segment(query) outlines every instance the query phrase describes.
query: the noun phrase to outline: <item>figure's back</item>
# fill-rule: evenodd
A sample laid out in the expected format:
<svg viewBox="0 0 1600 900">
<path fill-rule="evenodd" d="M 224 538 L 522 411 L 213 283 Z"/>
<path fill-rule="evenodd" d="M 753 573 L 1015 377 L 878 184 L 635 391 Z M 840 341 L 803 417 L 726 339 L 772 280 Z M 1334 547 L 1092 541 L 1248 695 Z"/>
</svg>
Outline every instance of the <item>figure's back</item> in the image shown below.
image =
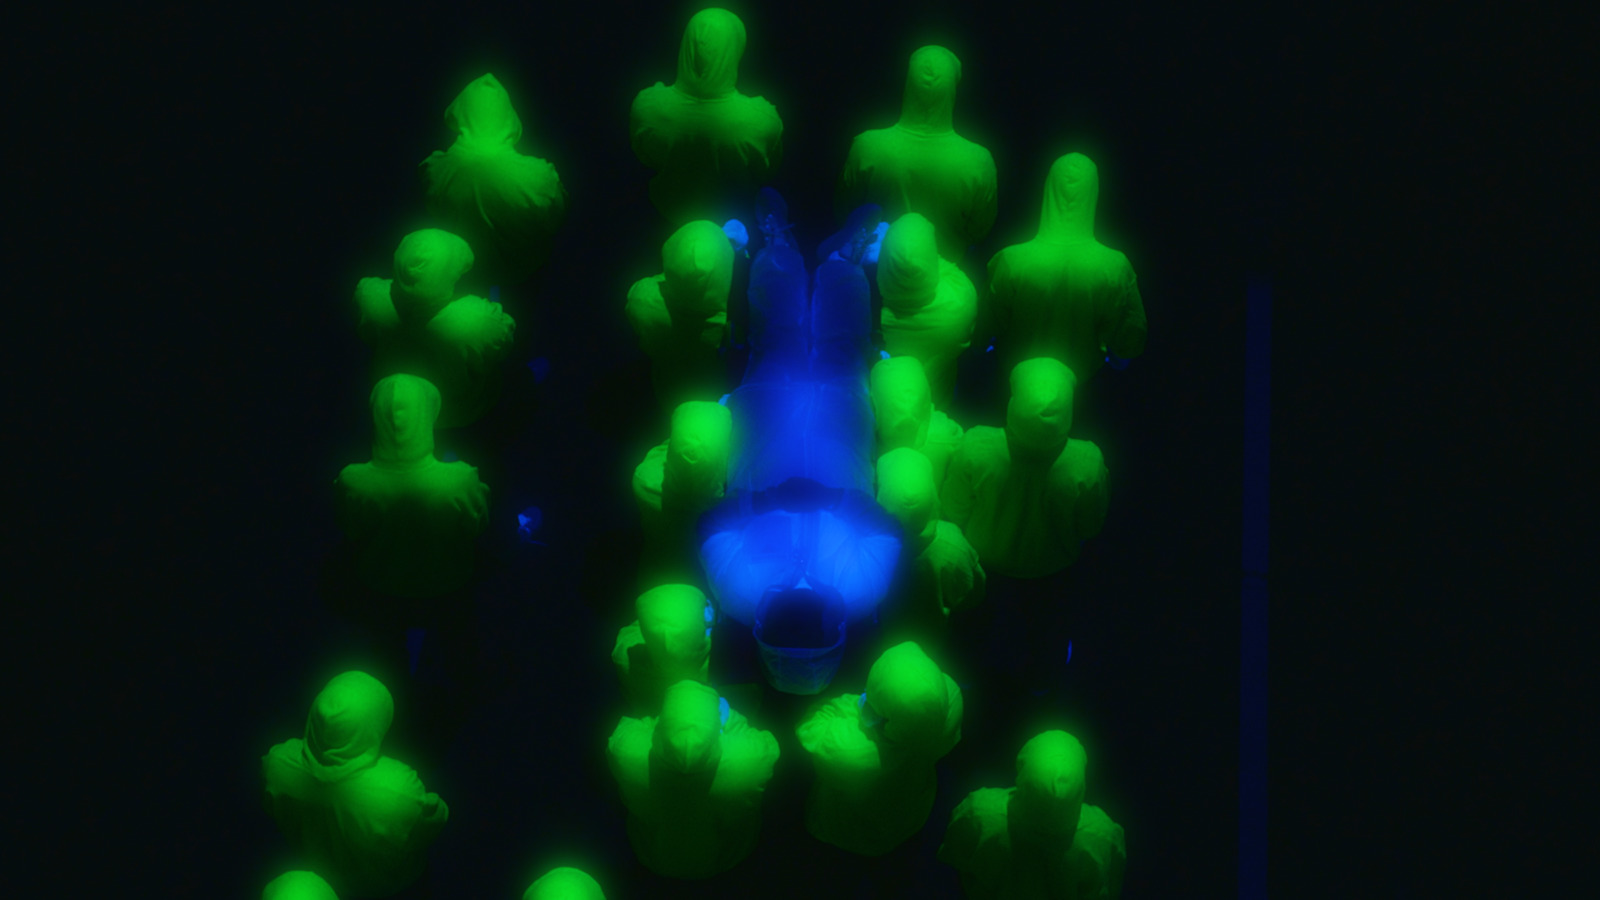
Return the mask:
<svg viewBox="0 0 1600 900">
<path fill-rule="evenodd" d="M 990 282 L 998 304 L 1007 308 L 1009 323 L 1003 349 L 1008 362 L 1041 357 L 1054 358 L 1068 366 L 1082 381 L 1098 370 L 1104 363 L 1104 344 L 1128 307 L 1139 303 L 1133 271 L 1124 254 L 1091 240 L 1065 244 L 1037 239 L 1002 250 L 990 264 Z M 1138 313 L 1142 324 L 1142 304 Z"/>
<path fill-rule="evenodd" d="M 263 761 L 267 808 L 292 847 L 304 855 L 313 869 L 326 878 L 343 897 L 376 897 L 394 894 L 417 879 L 425 865 L 424 853 L 448 814 L 436 795 L 427 794 L 415 772 L 403 763 L 384 757 L 372 766 L 341 781 L 326 783 L 315 777 L 304 761 L 304 741 L 295 739 L 273 747 Z"/>
<path fill-rule="evenodd" d="M 863 132 L 853 142 L 839 190 L 838 206 L 868 202 L 882 205 L 884 217 L 892 221 L 911 211 L 922 215 L 935 225 L 940 255 L 951 262 L 960 262 L 969 245 L 985 238 L 994 221 L 996 179 L 994 159 L 988 150 L 952 131 L 928 136 L 897 126 Z"/>
<path fill-rule="evenodd" d="M 756 190 L 769 179 L 781 156 L 781 121 L 773 104 L 761 98 L 735 94 L 713 98 L 693 97 L 670 85 L 658 84 L 639 92 L 632 109 L 632 138 L 636 156 L 657 172 L 648 185 L 651 202 L 674 226 L 698 219 L 725 219 L 746 213 Z"/>
<path fill-rule="evenodd" d="M 430 459 L 417 467 L 397 468 L 368 463 L 347 466 L 338 477 L 340 522 L 355 544 L 357 574 L 371 589 L 396 596 L 431 597 L 460 588 L 470 579 L 473 568 L 474 543 L 487 511 L 487 487 L 479 481 L 475 469 L 463 462 L 445 463 Z"/>
</svg>

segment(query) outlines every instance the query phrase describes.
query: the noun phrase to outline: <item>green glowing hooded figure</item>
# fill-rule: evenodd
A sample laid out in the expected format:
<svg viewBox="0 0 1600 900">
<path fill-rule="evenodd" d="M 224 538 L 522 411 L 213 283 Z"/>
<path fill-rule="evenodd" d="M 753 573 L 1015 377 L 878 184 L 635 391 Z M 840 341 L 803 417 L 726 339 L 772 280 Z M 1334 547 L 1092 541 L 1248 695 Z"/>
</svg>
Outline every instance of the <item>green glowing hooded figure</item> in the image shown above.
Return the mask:
<svg viewBox="0 0 1600 900">
<path fill-rule="evenodd" d="M 668 584 L 648 590 L 636 600 L 636 620 L 619 630 L 612 656 L 630 707 L 637 713 L 651 714 L 659 712 L 665 691 L 670 685 L 686 680 L 708 683 L 711 642 L 710 606 L 704 592 L 690 585 Z"/>
<path fill-rule="evenodd" d="M 866 131 L 854 139 L 836 189 L 835 210 L 841 220 L 861 203 L 878 203 L 889 221 L 909 212 L 919 213 L 935 225 L 939 255 L 952 262 L 960 262 L 969 247 L 985 239 L 996 218 L 996 166 L 989 151 L 955 132 L 952 122 L 953 107 L 962 69 L 959 59 L 945 47 L 925 46 L 911 54 L 900 120 L 890 128 Z"/>
<path fill-rule="evenodd" d="M 902 634 L 926 647 L 942 648 L 951 610 L 976 605 L 982 598 L 987 581 L 977 553 L 956 525 L 940 518 L 940 502 L 932 464 L 925 456 L 907 447 L 886 452 L 877 462 L 878 502 L 899 520 L 905 532 L 904 552 L 912 559 L 910 581 L 888 625 L 891 633 Z"/>
<path fill-rule="evenodd" d="M 1030 241 L 1002 249 L 988 263 L 988 276 L 1003 359 L 1010 362 L 1046 356 L 1064 363 L 1082 380 L 1088 381 L 1104 364 L 1106 353 L 1128 360 L 1143 354 L 1147 335 L 1146 317 L 1133 269 L 1124 254 L 1095 240 L 1094 223 L 1099 181 L 1096 165 L 1083 154 L 1070 153 L 1055 161 L 1048 176 L 1038 237 Z"/>
<path fill-rule="evenodd" d="M 583 871 L 569 867 L 560 867 L 554 869 L 534 882 L 523 894 L 522 900 L 605 900 L 605 896 L 597 881 Z"/>
<path fill-rule="evenodd" d="M 980 556 L 987 570 L 1016 578 L 1042 577 L 1062 570 L 1075 563 L 1081 542 L 1099 533 L 1108 503 L 1108 473 L 1099 448 L 1091 442 L 1069 439 L 1076 379 L 1070 369 L 1053 359 L 1032 359 L 1018 364 L 1011 373 L 1011 393 L 1005 428 L 977 427 L 969 430 L 951 464 L 942 492 L 944 516 L 959 525 Z"/>
<path fill-rule="evenodd" d="M 279 876 L 265 886 L 262 895 L 262 900 L 340 900 L 331 886 L 317 874 L 306 871 L 290 871 Z"/>
<path fill-rule="evenodd" d="M 1084 803 L 1086 755 L 1078 741 L 1064 731 L 1049 731 L 1032 738 L 1018 755 L 1016 787 L 973 791 L 954 811 L 938 859 L 959 870 L 965 895 L 976 900 L 1115 900 L 1120 896 L 1125 860 L 1124 831 L 1098 807 Z"/>
<path fill-rule="evenodd" d="M 639 862 L 660 875 L 683 879 L 707 878 L 729 869 L 746 857 L 755 845 L 760 828 L 760 800 L 780 752 L 773 734 L 754 728 L 735 710 L 722 716 L 717 691 L 696 681 L 683 681 L 666 689 L 660 717 L 623 718 L 609 740 L 608 759 L 628 813 L 627 832 Z"/>
<path fill-rule="evenodd" d="M 881 326 L 886 349 L 893 357 L 910 356 L 922 362 L 936 405 L 947 406 L 953 395 L 958 357 L 969 346 L 976 319 L 977 304 L 976 291 L 970 280 L 956 265 L 942 258 L 936 250 L 933 225 L 920 214 L 909 213 L 894 221 L 884 238 L 876 277 L 882 299 Z"/>
<path fill-rule="evenodd" d="M 962 442 L 963 429 L 944 413 L 934 408 L 929 383 L 922 365 L 915 357 L 901 356 L 881 360 L 874 365 L 869 380 L 870 397 L 875 417 L 878 451 L 882 453 L 901 448 L 914 449 L 926 456 L 932 464 L 936 483 L 942 486 L 950 461 Z"/>
<path fill-rule="evenodd" d="M 639 577 L 647 585 L 670 583 L 702 584 L 705 578 L 699 560 L 699 543 L 696 529 L 700 516 L 723 499 L 732 441 L 732 416 L 727 407 L 713 401 L 691 401 L 680 404 L 673 412 L 669 440 L 651 449 L 634 471 L 633 491 L 640 512 L 644 541 Z"/>
<path fill-rule="evenodd" d="M 934 764 L 960 741 L 963 707 L 960 687 L 934 664 L 917 644 L 907 641 L 885 651 L 871 668 L 865 694 L 849 694 L 813 708 L 797 730 L 800 743 L 813 760 L 816 777 L 807 800 L 807 829 L 818 839 L 857 854 L 875 856 L 887 853 L 920 831 L 932 808 L 936 789 Z"/>
<path fill-rule="evenodd" d="M 446 126 L 457 135 L 449 150 L 434 152 L 420 164 L 425 185 L 428 212 L 448 230 L 465 238 L 476 252 L 483 274 L 493 284 L 517 284 L 525 280 L 548 259 L 553 238 L 565 219 L 568 196 L 555 169 L 549 162 L 517 152 L 516 146 L 523 136 L 523 125 L 503 85 L 490 73 L 469 83 L 445 111 Z"/>
<path fill-rule="evenodd" d="M 379 681 L 362 672 L 347 672 L 333 678 L 317 696 L 308 715 L 304 739 L 293 739 L 272 747 L 262 760 L 265 805 L 293 849 L 343 897 L 385 897 L 404 889 L 418 878 L 425 867 L 425 852 L 449 818 L 449 808 L 437 795 L 427 792 L 414 769 L 382 754 L 382 742 L 393 720 L 394 706 L 390 693 Z"/>
<path fill-rule="evenodd" d="M 476 296 L 456 296 L 457 281 L 474 266 L 475 255 L 466 242 L 456 235 L 436 229 L 425 229 L 406 235 L 394 254 L 394 279 L 363 278 L 355 292 L 360 337 L 373 349 L 373 378 L 402 373 L 425 378 L 437 386 L 443 399 L 438 428 L 453 428 L 472 423 L 493 405 L 500 394 L 503 365 L 511 350 L 516 322 L 498 304 Z"/>
<path fill-rule="evenodd" d="M 633 102 L 630 119 L 631 144 L 637 159 L 656 173 L 649 185 L 649 195 L 656 209 L 674 226 L 700 219 L 720 221 L 747 216 L 756 190 L 765 183 L 781 161 L 782 122 L 775 107 L 763 98 L 745 96 L 737 91 L 738 67 L 746 47 L 746 30 L 740 18 L 725 9 L 709 8 L 694 14 L 686 27 L 679 50 L 676 82 L 669 86 L 659 82 L 641 91 Z"/>
<path fill-rule="evenodd" d="M 733 266 L 733 247 L 721 227 L 709 221 L 695 221 L 678 228 L 661 250 L 664 273 L 639 280 L 630 288 L 625 313 L 651 363 L 652 382 L 659 402 L 668 409 L 688 399 L 726 394 L 723 364 L 718 354 L 728 338 L 727 313 Z"/>
<path fill-rule="evenodd" d="M 476 539 L 486 524 L 489 491 L 473 466 L 461 461 L 445 463 L 434 457 L 433 426 L 440 407 L 439 392 L 426 380 L 408 375 L 393 375 L 378 382 L 370 396 L 375 430 L 371 462 L 347 465 L 335 480 L 337 523 L 355 548 L 356 574 L 367 587 L 381 595 L 421 599 L 436 598 L 466 586 L 473 575 Z"/>
</svg>

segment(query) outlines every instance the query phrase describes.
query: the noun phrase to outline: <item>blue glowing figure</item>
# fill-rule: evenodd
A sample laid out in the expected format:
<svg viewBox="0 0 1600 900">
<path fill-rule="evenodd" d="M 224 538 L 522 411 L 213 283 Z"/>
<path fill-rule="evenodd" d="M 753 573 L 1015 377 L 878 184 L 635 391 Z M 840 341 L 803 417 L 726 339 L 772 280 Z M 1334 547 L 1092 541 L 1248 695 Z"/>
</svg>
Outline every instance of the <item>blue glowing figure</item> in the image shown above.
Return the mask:
<svg viewBox="0 0 1600 900">
<path fill-rule="evenodd" d="M 764 188 L 756 212 L 765 243 L 752 262 L 749 291 L 751 360 L 741 385 L 726 400 L 733 417 L 733 447 L 725 501 L 701 519 L 702 559 L 720 613 L 752 629 L 768 679 L 785 692 L 810 695 L 825 688 L 838 668 L 849 626 L 869 620 L 886 594 L 901 551 L 898 524 L 872 499 L 874 424 L 866 377 L 875 354 L 870 342 L 871 319 L 870 286 L 860 265 L 878 234 L 881 217 L 876 207 L 858 208 L 845 229 L 822 244 L 813 283 L 791 234 L 782 197 Z"/>
<path fill-rule="evenodd" d="M 1126 369 L 1129 363 L 1129 360 L 1109 354 L 1105 356 L 1105 362 L 1114 369 L 1120 371 Z"/>
<path fill-rule="evenodd" d="M 730 219 L 723 226 L 723 231 L 732 243 L 735 250 L 747 258 L 749 254 L 747 248 L 749 237 L 748 231 L 744 223 L 737 219 Z"/>
</svg>

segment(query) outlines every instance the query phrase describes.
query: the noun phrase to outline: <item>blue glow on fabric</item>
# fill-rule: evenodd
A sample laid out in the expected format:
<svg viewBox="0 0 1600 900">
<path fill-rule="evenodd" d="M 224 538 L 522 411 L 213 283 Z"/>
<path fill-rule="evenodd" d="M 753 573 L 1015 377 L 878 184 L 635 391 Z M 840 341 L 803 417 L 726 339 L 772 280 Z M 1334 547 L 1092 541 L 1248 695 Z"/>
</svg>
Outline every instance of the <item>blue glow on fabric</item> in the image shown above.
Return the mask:
<svg viewBox="0 0 1600 900">
<path fill-rule="evenodd" d="M 543 546 L 542 542 L 534 539 L 534 535 L 542 524 L 542 512 L 537 506 L 531 506 L 524 509 L 517 515 L 518 527 L 517 532 L 519 537 L 523 542 Z"/>
<path fill-rule="evenodd" d="M 785 203 L 775 192 L 764 190 L 761 223 L 767 241 L 752 263 L 749 291 L 751 360 L 741 385 L 726 399 L 735 426 L 726 500 L 701 519 L 702 558 L 720 613 L 753 627 L 757 605 L 776 591 L 814 588 L 842 599 L 847 623 L 867 620 L 885 596 L 902 547 L 898 523 L 872 499 L 874 426 L 866 380 L 872 358 L 870 286 L 858 261 L 881 225 L 881 211 L 873 205 L 859 208 L 842 231 L 822 243 L 814 282 L 790 236 Z"/>
<path fill-rule="evenodd" d="M 534 376 L 536 383 L 542 383 L 548 375 L 550 368 L 550 363 L 547 357 L 539 357 L 528 362 L 527 366 Z"/>
</svg>

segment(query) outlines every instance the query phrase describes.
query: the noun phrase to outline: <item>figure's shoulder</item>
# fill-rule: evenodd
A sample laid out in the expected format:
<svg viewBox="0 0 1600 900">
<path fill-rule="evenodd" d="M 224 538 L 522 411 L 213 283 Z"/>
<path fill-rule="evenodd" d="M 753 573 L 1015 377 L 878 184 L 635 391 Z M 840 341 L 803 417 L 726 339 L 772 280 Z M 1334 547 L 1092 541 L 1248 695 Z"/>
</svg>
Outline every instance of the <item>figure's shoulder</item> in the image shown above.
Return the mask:
<svg viewBox="0 0 1600 900">
<path fill-rule="evenodd" d="M 939 261 L 940 277 L 940 287 L 952 301 L 966 305 L 976 305 L 976 288 L 968 275 L 957 265 L 941 257 Z"/>
<path fill-rule="evenodd" d="M 664 466 L 667 453 L 668 444 L 664 442 L 651 448 L 634 470 L 633 487 L 636 496 L 644 495 L 657 498 L 661 496 L 664 477 Z"/>
<path fill-rule="evenodd" d="M 621 669 L 624 674 L 631 672 L 631 649 L 643 645 L 642 632 L 637 620 L 619 629 L 612 653 L 613 663 Z"/>
<path fill-rule="evenodd" d="M 971 792 L 963 803 L 985 831 L 1004 831 L 1006 824 L 1009 800 L 1013 790 L 1009 788 L 983 788 Z"/>
<path fill-rule="evenodd" d="M 961 426 L 943 411 L 934 410 L 930 416 L 927 440 L 933 443 L 958 443 L 962 440 L 964 432 Z"/>
<path fill-rule="evenodd" d="M 648 770 L 648 759 L 652 744 L 656 719 L 652 717 L 639 718 L 623 717 L 608 739 L 607 746 L 608 754 L 614 764 L 623 771 L 638 776 L 644 776 Z"/>
<path fill-rule="evenodd" d="M 1101 450 L 1095 443 L 1086 440 L 1070 439 L 1062 455 L 1062 459 L 1075 479 L 1081 482 L 1094 482 L 1103 479 L 1105 475 L 1105 462 Z"/>
<path fill-rule="evenodd" d="M 658 274 L 637 280 L 631 285 L 626 298 L 625 314 L 636 331 L 653 324 L 670 321 L 661 290 L 666 276 Z"/>
<path fill-rule="evenodd" d="M 262 759 L 264 771 L 270 773 L 290 769 L 303 769 L 304 749 L 304 740 L 295 738 L 271 746 Z"/>
<path fill-rule="evenodd" d="M 992 426 L 974 426 L 966 430 L 962 438 L 962 448 L 967 451 L 984 449 L 1003 448 L 1007 447 L 1005 432 L 1003 428 Z"/>
</svg>

